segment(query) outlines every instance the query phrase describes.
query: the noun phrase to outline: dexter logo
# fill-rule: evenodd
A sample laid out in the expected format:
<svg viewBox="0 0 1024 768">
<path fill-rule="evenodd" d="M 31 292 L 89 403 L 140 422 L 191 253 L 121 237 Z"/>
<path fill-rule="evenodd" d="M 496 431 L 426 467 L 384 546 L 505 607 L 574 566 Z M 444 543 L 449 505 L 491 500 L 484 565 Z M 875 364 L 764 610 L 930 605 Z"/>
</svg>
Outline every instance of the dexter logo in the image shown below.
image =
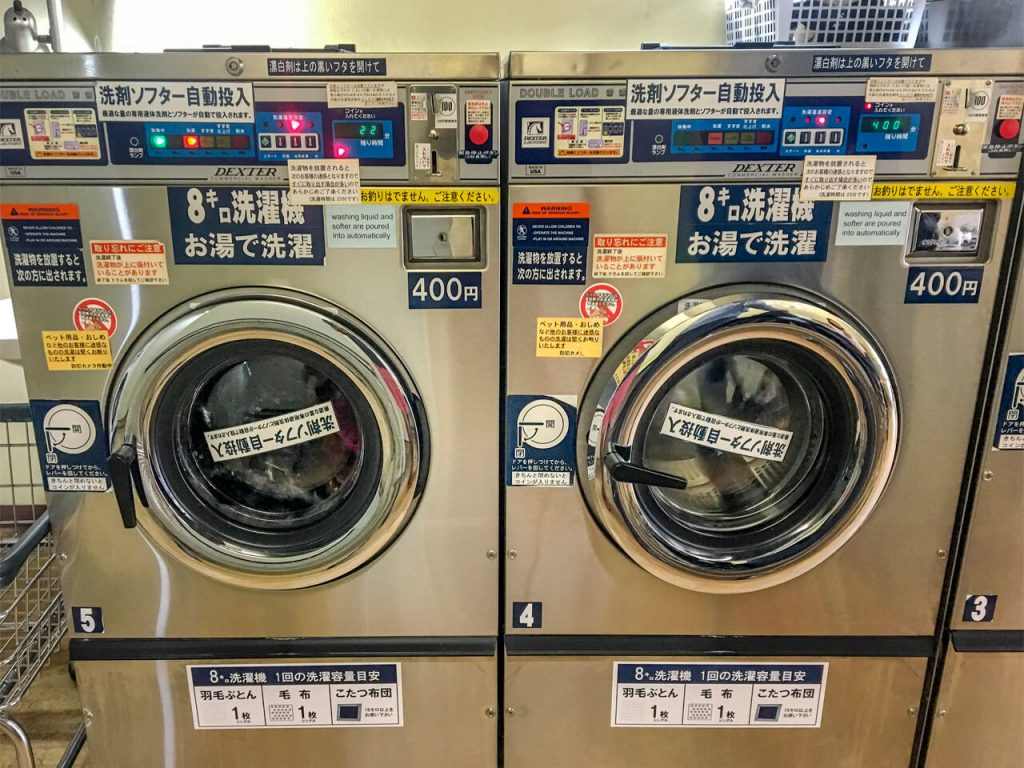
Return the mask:
<svg viewBox="0 0 1024 768">
<path fill-rule="evenodd" d="M 795 172 L 796 167 L 796 163 L 792 162 L 774 162 L 770 163 L 737 163 L 731 172 L 736 173 L 769 174 L 791 174 Z"/>
<path fill-rule="evenodd" d="M 217 177 L 276 177 L 278 169 L 273 167 L 254 167 L 217 167 L 214 176 Z"/>
</svg>

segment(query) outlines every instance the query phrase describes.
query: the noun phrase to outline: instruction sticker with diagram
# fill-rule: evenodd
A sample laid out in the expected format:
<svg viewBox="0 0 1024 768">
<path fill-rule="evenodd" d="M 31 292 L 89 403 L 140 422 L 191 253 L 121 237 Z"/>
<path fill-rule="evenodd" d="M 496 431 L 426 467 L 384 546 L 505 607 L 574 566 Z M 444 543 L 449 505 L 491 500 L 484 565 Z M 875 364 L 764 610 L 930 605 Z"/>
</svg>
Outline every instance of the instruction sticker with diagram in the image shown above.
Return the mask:
<svg viewBox="0 0 1024 768">
<path fill-rule="evenodd" d="M 375 664 L 328 664 L 187 666 L 187 670 L 194 728 L 199 729 L 223 729 L 321 727 L 378 727 L 403 725 L 401 665 L 397 663 Z"/>
<path fill-rule="evenodd" d="M 820 728 L 828 667 L 828 663 L 671 663 L 615 662 L 611 725 L 621 727 L 731 727 Z"/>
</svg>

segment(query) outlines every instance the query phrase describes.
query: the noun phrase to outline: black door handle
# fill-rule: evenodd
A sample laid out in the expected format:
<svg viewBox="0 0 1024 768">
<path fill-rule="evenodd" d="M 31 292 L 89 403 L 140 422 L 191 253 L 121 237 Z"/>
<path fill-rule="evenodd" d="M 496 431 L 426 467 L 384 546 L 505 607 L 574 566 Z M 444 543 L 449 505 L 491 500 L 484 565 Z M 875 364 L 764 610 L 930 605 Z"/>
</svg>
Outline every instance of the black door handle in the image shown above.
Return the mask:
<svg viewBox="0 0 1024 768">
<path fill-rule="evenodd" d="M 135 504 L 135 492 L 137 491 L 143 506 L 148 506 L 142 487 L 141 476 L 138 465 L 136 449 L 130 444 L 126 443 L 109 456 L 108 465 L 115 497 L 118 505 L 124 528 L 134 528 L 137 523 Z"/>
<path fill-rule="evenodd" d="M 689 484 L 686 479 L 648 468 L 641 465 L 630 463 L 629 458 L 631 451 L 631 446 L 613 445 L 604 457 L 604 462 L 611 478 L 618 482 L 643 485 L 680 490 L 685 490 Z"/>
</svg>

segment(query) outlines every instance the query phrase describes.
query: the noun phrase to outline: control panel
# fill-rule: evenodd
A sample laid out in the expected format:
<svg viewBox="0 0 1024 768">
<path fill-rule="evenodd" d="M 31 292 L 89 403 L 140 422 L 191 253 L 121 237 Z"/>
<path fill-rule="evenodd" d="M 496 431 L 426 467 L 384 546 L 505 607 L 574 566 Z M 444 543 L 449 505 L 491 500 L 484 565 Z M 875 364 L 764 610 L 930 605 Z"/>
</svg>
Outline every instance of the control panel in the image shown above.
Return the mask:
<svg viewBox="0 0 1024 768">
<path fill-rule="evenodd" d="M 312 110 L 304 111 L 291 110 L 281 112 L 257 112 L 255 116 L 260 161 L 278 162 L 290 159 L 307 159 L 323 157 L 322 118 L 320 112 Z"/>
<path fill-rule="evenodd" d="M 253 156 L 252 128 L 248 125 L 220 124 L 155 123 L 144 125 L 147 157 L 190 160 L 200 158 L 249 158 Z"/>
<path fill-rule="evenodd" d="M 845 154 L 849 127 L 851 110 L 849 106 L 827 105 L 787 106 L 783 111 L 783 135 L 782 146 L 779 154 L 784 157 L 814 155 Z"/>
</svg>

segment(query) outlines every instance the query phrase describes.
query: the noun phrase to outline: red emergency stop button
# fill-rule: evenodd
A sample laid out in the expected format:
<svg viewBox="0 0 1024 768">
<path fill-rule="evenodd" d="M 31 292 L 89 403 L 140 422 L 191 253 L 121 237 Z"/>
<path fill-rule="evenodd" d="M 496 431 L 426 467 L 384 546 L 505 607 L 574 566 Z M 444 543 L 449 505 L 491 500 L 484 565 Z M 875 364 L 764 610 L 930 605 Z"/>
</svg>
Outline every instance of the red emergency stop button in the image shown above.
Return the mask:
<svg viewBox="0 0 1024 768">
<path fill-rule="evenodd" d="M 470 127 L 468 134 L 470 141 L 475 145 L 484 145 L 489 139 L 489 128 L 483 124 L 475 124 Z"/>
<path fill-rule="evenodd" d="M 1020 121 L 1016 119 L 1007 119 L 1000 122 L 997 131 L 999 137 L 1005 140 L 1011 140 L 1015 138 L 1019 135 L 1021 126 Z"/>
</svg>

